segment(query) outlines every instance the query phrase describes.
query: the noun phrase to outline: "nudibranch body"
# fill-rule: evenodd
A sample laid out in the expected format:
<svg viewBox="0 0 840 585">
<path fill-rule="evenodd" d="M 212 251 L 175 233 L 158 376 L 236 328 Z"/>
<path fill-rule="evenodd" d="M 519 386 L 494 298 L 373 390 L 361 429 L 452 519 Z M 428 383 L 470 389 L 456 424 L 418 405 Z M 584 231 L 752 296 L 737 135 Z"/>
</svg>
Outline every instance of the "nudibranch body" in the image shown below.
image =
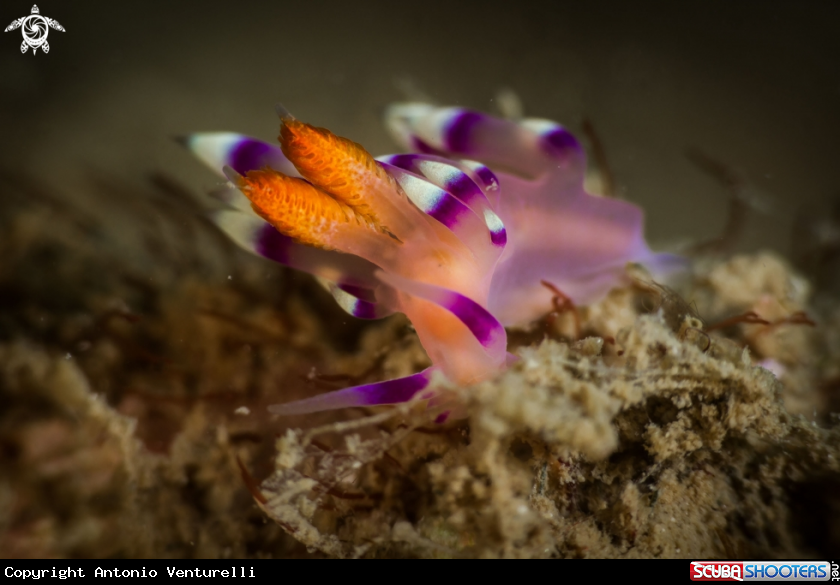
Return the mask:
<svg viewBox="0 0 840 585">
<path fill-rule="evenodd" d="M 622 280 L 627 262 L 643 263 L 656 277 L 681 266 L 682 260 L 672 255 L 652 253 L 644 239 L 642 210 L 629 202 L 592 196 L 583 189 L 586 163 L 583 149 L 574 136 L 560 125 L 544 119 L 505 120 L 458 108 L 442 108 L 417 103 L 391 105 L 385 117 L 394 138 L 405 147 L 418 152 L 479 160 L 491 167 L 500 183 L 492 198 L 493 207 L 507 228 L 508 244 L 495 271 L 487 307 L 505 326 L 520 325 L 531 321 L 546 313 L 547 292 L 540 281 L 549 281 L 577 304 L 585 305 L 597 300 Z"/>
<path fill-rule="evenodd" d="M 505 368 L 509 360 L 504 327 L 530 320 L 545 312 L 548 298 L 540 280 L 549 280 L 577 302 L 590 302 L 617 283 L 627 262 L 644 262 L 656 271 L 673 263 L 671 256 L 651 253 L 642 236 L 642 212 L 630 203 L 593 197 L 583 191 L 584 154 L 574 137 L 560 126 L 544 120 L 509 121 L 459 109 L 440 109 L 422 104 L 405 104 L 390 108 L 387 123 L 398 139 L 419 154 L 391 155 L 374 160 L 359 144 L 301 122 L 280 108 L 280 147 L 231 133 L 194 134 L 187 139 L 188 146 L 205 163 L 228 178 L 235 187 L 225 193 L 231 208 L 215 213 L 215 222 L 245 249 L 321 278 L 344 309 L 360 318 L 381 318 L 399 310 L 409 317 L 434 366 L 407 378 L 355 387 L 272 408 L 275 413 L 292 414 L 351 406 L 405 402 L 427 387 L 432 371 L 439 370 L 455 384 L 467 385 L 489 378 Z"/>
</svg>

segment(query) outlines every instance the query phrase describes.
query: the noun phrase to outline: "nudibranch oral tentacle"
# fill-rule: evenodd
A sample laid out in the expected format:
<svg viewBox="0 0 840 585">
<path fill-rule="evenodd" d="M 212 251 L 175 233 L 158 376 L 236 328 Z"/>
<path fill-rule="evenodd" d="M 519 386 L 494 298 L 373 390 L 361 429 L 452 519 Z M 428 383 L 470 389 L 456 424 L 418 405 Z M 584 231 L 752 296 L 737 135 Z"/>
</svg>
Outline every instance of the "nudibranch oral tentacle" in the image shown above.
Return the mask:
<svg viewBox="0 0 840 585">
<path fill-rule="evenodd" d="M 266 143 L 258 139 L 240 134 L 227 132 L 199 133 L 180 139 L 195 156 L 213 170 L 222 175 L 222 169 L 226 166 L 233 168 L 236 172 L 243 175 L 252 170 L 258 170 L 265 167 L 272 168 L 289 176 L 300 176 L 296 168 L 286 157 L 279 146 Z"/>
<path fill-rule="evenodd" d="M 438 368 L 432 366 L 416 374 L 402 378 L 347 388 L 340 390 L 289 403 L 269 406 L 269 411 L 274 414 L 285 415 L 296 415 L 342 408 L 364 406 L 373 406 L 385 404 L 395 404 L 409 401 L 428 386 L 432 375 Z M 432 398 L 435 394 L 431 393 L 425 398 Z"/>
</svg>

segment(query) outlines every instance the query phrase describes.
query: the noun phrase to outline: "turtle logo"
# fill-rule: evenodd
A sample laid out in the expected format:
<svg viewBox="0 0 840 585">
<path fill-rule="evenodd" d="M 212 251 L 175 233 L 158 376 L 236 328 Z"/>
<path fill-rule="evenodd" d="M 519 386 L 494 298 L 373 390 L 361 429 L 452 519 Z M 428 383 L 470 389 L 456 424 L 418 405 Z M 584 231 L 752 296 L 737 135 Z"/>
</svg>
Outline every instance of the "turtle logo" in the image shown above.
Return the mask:
<svg viewBox="0 0 840 585">
<path fill-rule="evenodd" d="M 31 15 L 14 20 L 3 32 L 8 32 L 22 27 L 23 42 L 21 45 L 21 52 L 26 53 L 27 49 L 31 47 L 34 56 L 38 48 L 42 49 L 44 53 L 49 53 L 49 45 L 47 41 L 49 27 L 65 33 L 65 30 L 57 21 L 40 15 L 40 11 L 36 4 L 32 6 Z"/>
</svg>

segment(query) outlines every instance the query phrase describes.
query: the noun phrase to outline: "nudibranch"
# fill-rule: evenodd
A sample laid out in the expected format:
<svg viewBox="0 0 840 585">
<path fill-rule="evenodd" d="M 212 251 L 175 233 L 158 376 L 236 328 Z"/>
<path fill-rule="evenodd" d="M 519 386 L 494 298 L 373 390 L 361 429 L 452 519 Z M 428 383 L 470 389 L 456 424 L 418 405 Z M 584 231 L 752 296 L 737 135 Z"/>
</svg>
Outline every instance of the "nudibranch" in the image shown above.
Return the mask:
<svg viewBox="0 0 840 585">
<path fill-rule="evenodd" d="M 353 406 L 406 402 L 427 388 L 436 369 L 457 385 L 470 385 L 494 376 L 510 363 L 504 326 L 520 324 L 544 314 L 550 299 L 540 280 L 549 280 L 577 303 L 591 302 L 617 284 L 628 262 L 642 262 L 655 272 L 672 267 L 675 258 L 651 252 L 642 235 L 642 211 L 628 202 L 591 196 L 583 190 L 584 156 L 581 146 L 567 130 L 547 120 L 510 121 L 456 108 L 438 108 L 424 104 L 403 104 L 390 107 L 386 122 L 398 141 L 417 153 L 372 157 L 361 145 L 305 123 L 278 107 L 281 122 L 279 147 L 234 133 L 196 133 L 185 139 L 193 154 L 234 184 L 223 196 L 230 206 L 213 214 L 217 225 L 246 250 L 321 278 L 342 308 L 358 318 L 377 319 L 401 311 L 410 319 L 433 366 L 409 377 L 354 387 L 270 408 L 278 414 L 296 414 Z M 429 390 L 420 397 L 431 398 L 435 392 Z"/>
</svg>

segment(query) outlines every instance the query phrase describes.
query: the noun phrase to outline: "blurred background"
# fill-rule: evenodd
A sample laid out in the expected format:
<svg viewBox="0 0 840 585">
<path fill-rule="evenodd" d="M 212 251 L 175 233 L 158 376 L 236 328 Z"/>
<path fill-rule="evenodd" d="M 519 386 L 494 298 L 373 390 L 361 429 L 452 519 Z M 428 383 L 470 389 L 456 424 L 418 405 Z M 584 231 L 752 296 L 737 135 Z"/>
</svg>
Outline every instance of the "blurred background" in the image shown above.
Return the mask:
<svg viewBox="0 0 840 585">
<path fill-rule="evenodd" d="M 840 191 L 838 162 L 840 127 L 840 41 L 837 3 L 821 1 L 539 2 L 254 2 L 93 2 L 45 0 L 38 8 L 67 29 L 49 32 L 50 54 L 20 54 L 21 31 L 0 34 L 1 166 L 32 175 L 71 198 L 84 192 L 91 173 L 105 174 L 128 185 L 146 181 L 149 173 L 163 173 L 200 194 L 218 183 L 170 138 L 191 131 L 233 130 L 272 140 L 278 128 L 272 105 L 281 100 L 296 116 L 359 142 L 377 156 L 395 149 L 380 120 L 384 105 L 420 93 L 438 102 L 495 112 L 498 90 L 508 87 L 520 97 L 526 115 L 554 119 L 579 133 L 583 119 L 590 118 L 601 138 L 622 195 L 646 208 L 649 238 L 654 244 L 705 238 L 719 233 L 726 219 L 728 194 L 723 186 L 684 155 L 692 147 L 734 169 L 748 183 L 751 198 L 764 212 L 750 214 L 740 247 L 790 250 L 793 219 L 799 213 L 824 214 Z M 31 0 L 3 0 L 0 13 L 2 27 L 31 11 Z"/>
<path fill-rule="evenodd" d="M 309 553 L 255 507 L 250 491 L 274 470 L 274 440 L 287 426 L 312 425 L 346 416 L 346 411 L 275 421 L 266 406 L 360 383 L 409 375 L 429 364 L 407 321 L 399 317 L 368 325 L 347 316 L 311 278 L 237 250 L 200 212 L 221 182 L 172 139 L 189 132 L 229 130 L 274 141 L 279 127 L 273 106 L 278 101 L 303 120 L 359 142 L 375 155 L 394 151 L 380 116 L 390 102 L 423 96 L 436 102 L 499 113 L 499 95 L 517 95 L 526 116 L 555 119 L 583 138 L 587 119 L 597 131 L 620 195 L 644 207 L 649 241 L 657 248 L 703 242 L 733 225 L 740 238 L 724 252 L 770 248 L 791 255 L 811 279 L 793 279 L 771 254 L 755 254 L 731 262 L 733 286 L 748 302 L 705 311 L 710 323 L 759 306 L 756 299 L 784 299 L 791 332 L 786 392 L 812 420 L 840 411 L 836 295 L 806 332 L 809 283 L 840 291 L 840 34 L 838 2 L 765 0 L 424 2 L 212 1 L 205 2 L 38 0 L 40 14 L 57 20 L 67 32 L 49 31 L 50 52 L 20 54 L 21 30 L 0 33 L 0 467 L 0 557 L 197 557 L 304 556 Z M 762 516 L 780 535 L 802 534 L 809 551 L 835 551 L 838 480 L 833 477 L 791 487 L 792 517 L 810 526 L 788 526 L 779 511 L 737 513 L 727 520 L 733 542 L 756 543 L 753 554 L 791 558 L 793 549 L 776 549 L 742 526 Z M 0 28 L 31 13 L 33 0 L 0 0 Z M 421 491 L 405 489 L 406 509 L 418 509 Z M 728 539 L 717 531 L 726 555 L 738 558 Z"/>
</svg>

